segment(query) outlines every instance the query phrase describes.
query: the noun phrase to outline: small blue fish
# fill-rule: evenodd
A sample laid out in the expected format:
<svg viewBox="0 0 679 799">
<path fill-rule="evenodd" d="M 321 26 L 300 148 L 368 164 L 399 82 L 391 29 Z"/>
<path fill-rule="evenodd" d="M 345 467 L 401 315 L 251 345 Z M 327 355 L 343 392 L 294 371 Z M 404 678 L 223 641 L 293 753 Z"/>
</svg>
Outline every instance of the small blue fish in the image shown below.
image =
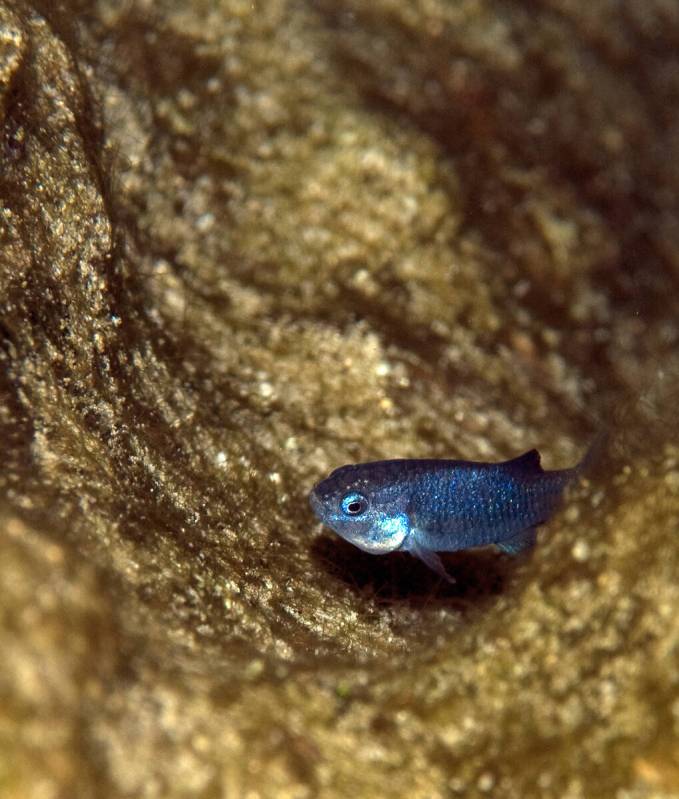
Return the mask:
<svg viewBox="0 0 679 799">
<path fill-rule="evenodd" d="M 310 504 L 317 517 L 341 536 L 361 549 L 372 554 L 382 554 L 398 550 L 410 552 L 442 577 L 452 582 L 437 553 L 495 544 L 502 551 L 515 555 L 534 546 L 536 539 L 536 526 L 548 520 L 558 506 L 565 487 L 580 475 L 593 456 L 594 444 L 580 463 L 571 469 L 546 471 L 541 467 L 539 452 L 534 449 L 514 459 L 498 463 L 489 463 L 455 460 L 389 460 L 342 466 L 316 485 L 310 493 Z"/>
</svg>

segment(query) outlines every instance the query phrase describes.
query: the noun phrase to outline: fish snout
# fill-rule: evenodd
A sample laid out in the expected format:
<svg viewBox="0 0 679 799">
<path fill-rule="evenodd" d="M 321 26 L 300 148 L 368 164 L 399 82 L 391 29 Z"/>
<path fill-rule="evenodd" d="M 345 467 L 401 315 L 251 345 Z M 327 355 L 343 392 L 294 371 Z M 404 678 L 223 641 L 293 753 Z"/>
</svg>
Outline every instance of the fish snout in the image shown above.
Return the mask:
<svg viewBox="0 0 679 799">
<path fill-rule="evenodd" d="M 322 502 L 320 498 L 317 493 L 315 486 L 309 493 L 309 503 L 312 510 L 316 516 L 320 521 L 323 521 L 324 515 L 324 507 Z"/>
</svg>

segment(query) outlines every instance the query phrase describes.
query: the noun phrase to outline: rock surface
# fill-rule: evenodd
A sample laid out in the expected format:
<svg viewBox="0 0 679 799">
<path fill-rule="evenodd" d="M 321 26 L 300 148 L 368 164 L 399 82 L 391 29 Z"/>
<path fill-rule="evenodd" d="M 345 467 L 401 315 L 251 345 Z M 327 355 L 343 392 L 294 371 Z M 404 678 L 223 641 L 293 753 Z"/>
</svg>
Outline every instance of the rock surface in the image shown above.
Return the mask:
<svg viewBox="0 0 679 799">
<path fill-rule="evenodd" d="M 679 5 L 667 0 L 399 1 L 49 2 L 0 2 L 0 432 L 5 460 L 0 478 L 0 790 L 4 797 L 480 797 L 679 797 L 679 438 L 676 405 L 679 387 Z M 538 445 L 549 468 L 573 463 L 602 424 L 611 428 L 611 449 L 589 482 L 575 489 L 562 513 L 543 529 L 533 559 L 518 563 L 488 551 L 457 553 L 446 560 L 458 583 L 448 587 L 407 556 L 370 557 L 319 530 L 305 500 L 309 485 L 342 462 L 397 456 L 501 458 Z"/>
</svg>

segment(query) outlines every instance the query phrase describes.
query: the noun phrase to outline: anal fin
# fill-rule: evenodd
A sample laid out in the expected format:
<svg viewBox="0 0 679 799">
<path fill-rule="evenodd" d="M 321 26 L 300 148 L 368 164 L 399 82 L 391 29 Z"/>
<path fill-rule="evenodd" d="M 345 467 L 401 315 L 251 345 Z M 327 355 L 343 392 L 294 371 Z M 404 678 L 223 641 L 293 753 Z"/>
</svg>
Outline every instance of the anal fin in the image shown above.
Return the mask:
<svg viewBox="0 0 679 799">
<path fill-rule="evenodd" d="M 535 526 L 522 531 L 510 538 L 495 544 L 501 550 L 511 555 L 517 555 L 530 549 L 535 546 L 537 536 Z"/>
</svg>

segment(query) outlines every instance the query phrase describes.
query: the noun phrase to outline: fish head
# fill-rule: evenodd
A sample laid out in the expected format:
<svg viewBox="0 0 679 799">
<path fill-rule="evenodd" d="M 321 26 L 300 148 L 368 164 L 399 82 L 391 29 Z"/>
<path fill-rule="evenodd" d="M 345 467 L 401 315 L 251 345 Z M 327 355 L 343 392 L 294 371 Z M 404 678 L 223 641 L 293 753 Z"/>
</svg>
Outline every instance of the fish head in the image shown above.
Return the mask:
<svg viewBox="0 0 679 799">
<path fill-rule="evenodd" d="M 400 549 L 410 531 L 410 521 L 406 511 L 407 503 L 406 493 L 398 482 L 385 480 L 376 464 L 361 464 L 341 467 L 311 489 L 309 497 L 311 508 L 321 522 L 332 529 L 343 538 L 366 552 L 378 555 Z"/>
</svg>

